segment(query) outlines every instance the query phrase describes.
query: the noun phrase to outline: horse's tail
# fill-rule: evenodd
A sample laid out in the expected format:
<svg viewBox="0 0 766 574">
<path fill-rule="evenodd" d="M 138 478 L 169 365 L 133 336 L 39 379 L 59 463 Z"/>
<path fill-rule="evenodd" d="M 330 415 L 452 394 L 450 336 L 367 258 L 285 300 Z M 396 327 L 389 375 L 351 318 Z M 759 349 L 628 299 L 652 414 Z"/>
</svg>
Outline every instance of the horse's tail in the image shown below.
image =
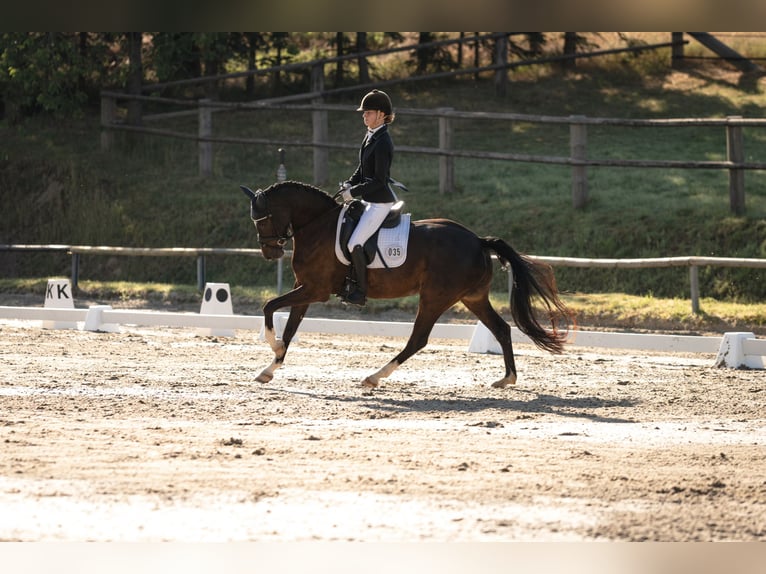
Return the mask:
<svg viewBox="0 0 766 574">
<path fill-rule="evenodd" d="M 540 348 L 553 353 L 562 353 L 567 337 L 569 324 L 574 324 L 574 313 L 560 300 L 552 267 L 547 264 L 533 261 L 528 257 L 518 253 L 506 242 L 496 237 L 483 237 L 481 241 L 483 248 L 494 251 L 504 266 L 510 265 L 513 276 L 513 286 L 510 299 L 511 314 L 518 328 L 525 334 Z M 551 330 L 544 328 L 535 317 L 532 300 L 536 296 L 540 298 L 546 306 L 548 316 L 551 322 Z M 562 332 L 557 327 L 563 323 L 566 329 Z"/>
</svg>

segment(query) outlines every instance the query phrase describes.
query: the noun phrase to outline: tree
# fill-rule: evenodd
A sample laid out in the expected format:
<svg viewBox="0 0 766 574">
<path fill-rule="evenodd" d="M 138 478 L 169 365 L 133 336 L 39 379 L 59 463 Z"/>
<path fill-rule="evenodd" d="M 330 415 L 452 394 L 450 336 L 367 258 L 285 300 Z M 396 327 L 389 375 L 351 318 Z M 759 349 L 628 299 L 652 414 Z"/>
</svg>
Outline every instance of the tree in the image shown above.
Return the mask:
<svg viewBox="0 0 766 574">
<path fill-rule="evenodd" d="M 434 40 L 434 34 L 430 32 L 420 32 L 418 42 L 419 46 L 416 52 L 416 72 L 419 74 L 424 74 L 433 58 L 435 52 L 433 47 L 426 45 Z"/>
<path fill-rule="evenodd" d="M 359 83 L 365 84 L 370 82 L 369 68 L 367 58 L 363 56 L 359 56 L 358 60 L 359 76 Z M 356 37 L 356 50 L 359 55 L 367 51 L 368 51 L 367 44 L 367 32 L 357 32 Z"/>
<path fill-rule="evenodd" d="M 337 32 L 335 36 L 336 54 L 338 58 L 342 57 L 344 53 L 345 35 L 343 32 Z M 336 85 L 340 85 L 343 83 L 344 67 L 344 61 L 339 59 L 336 63 L 335 82 Z"/>
<path fill-rule="evenodd" d="M 437 40 L 437 34 L 430 32 L 419 32 L 419 46 L 416 52 L 416 73 L 420 74 L 424 74 L 429 71 L 440 71 L 454 69 L 456 65 L 451 53 L 446 47 L 427 45 Z"/>
<path fill-rule="evenodd" d="M 39 113 L 45 113 L 60 117 L 68 117 L 82 113 L 83 107 L 98 91 L 101 85 L 120 82 L 120 73 L 121 45 L 113 34 L 100 34 L 60 32 L 6 32 L 0 34 L 0 98 L 3 118 L 11 122 L 16 122 L 26 116 Z"/>
<path fill-rule="evenodd" d="M 234 35 L 226 33 L 206 33 L 194 33 L 195 43 L 199 48 L 205 76 L 213 77 L 226 72 L 226 62 L 231 56 L 233 52 L 232 48 Z M 218 90 L 220 85 L 215 81 L 210 81 L 205 83 L 205 96 L 212 99 L 218 99 L 219 95 Z"/>
<path fill-rule="evenodd" d="M 579 40 L 578 36 L 576 32 L 564 32 L 564 41 L 563 54 L 566 56 L 574 56 L 576 53 Z M 563 60 L 561 66 L 565 69 L 571 69 L 576 67 L 576 59 L 574 58 Z"/>
<path fill-rule="evenodd" d="M 247 62 L 247 68 L 249 71 L 253 71 L 257 69 L 257 50 L 265 43 L 263 35 L 258 32 L 248 32 L 244 34 L 245 39 Z M 246 81 L 246 93 L 249 98 L 253 98 L 255 94 L 255 75 L 248 75 Z"/>
<path fill-rule="evenodd" d="M 150 48 L 150 65 L 158 82 L 162 83 L 191 78 L 201 77 L 202 67 L 200 57 L 199 48 L 195 41 L 194 34 L 186 32 L 160 32 L 154 34 L 152 40 Z"/>
<path fill-rule="evenodd" d="M 272 47 L 276 49 L 276 55 L 273 61 L 274 66 L 282 66 L 283 53 L 287 47 L 289 34 L 286 32 L 271 32 Z M 273 93 L 278 93 L 281 87 L 281 75 L 279 69 L 273 73 L 273 78 L 272 89 Z"/>
<path fill-rule="evenodd" d="M 142 44 L 143 34 L 140 32 L 126 32 L 128 48 L 129 60 L 127 82 L 127 92 L 132 95 L 140 95 L 143 81 Z M 131 125 L 139 125 L 141 122 L 141 114 L 142 106 L 140 100 L 129 100 L 127 108 L 127 122 Z"/>
</svg>

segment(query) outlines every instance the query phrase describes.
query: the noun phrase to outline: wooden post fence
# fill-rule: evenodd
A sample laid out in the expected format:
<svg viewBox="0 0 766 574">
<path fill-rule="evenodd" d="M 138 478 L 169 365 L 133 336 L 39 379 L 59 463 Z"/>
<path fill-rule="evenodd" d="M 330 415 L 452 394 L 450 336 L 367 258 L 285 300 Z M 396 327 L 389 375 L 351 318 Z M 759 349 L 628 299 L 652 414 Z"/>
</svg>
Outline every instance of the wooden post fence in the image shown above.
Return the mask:
<svg viewBox="0 0 766 574">
<path fill-rule="evenodd" d="M 699 274 L 699 268 L 695 265 L 690 265 L 690 289 L 691 309 L 693 314 L 699 314 L 700 310 L 700 297 Z"/>
<path fill-rule="evenodd" d="M 455 185 L 454 164 L 454 157 L 447 155 L 441 155 L 439 158 L 439 189 L 441 194 L 446 194 L 454 192 Z M 436 111 L 440 113 L 438 118 L 439 140 L 439 149 L 443 151 L 449 151 L 452 147 L 452 137 L 453 133 L 451 120 L 447 113 L 454 110 L 452 108 L 440 108 Z"/>
<path fill-rule="evenodd" d="M 700 299 L 699 266 L 760 269 L 766 269 L 766 258 L 740 258 L 700 257 L 696 256 L 635 259 L 595 259 L 568 257 L 555 257 L 528 255 L 532 260 L 549 264 L 555 267 L 626 269 L 689 267 L 690 291 L 692 313 L 700 313 Z M 72 286 L 77 288 L 79 277 L 80 255 L 145 256 L 170 256 L 174 257 L 193 256 L 197 257 L 197 285 L 201 291 L 206 283 L 205 272 L 205 255 L 231 255 L 262 256 L 261 250 L 245 248 L 141 248 L 102 246 L 41 245 L 6 245 L 0 245 L 0 252 L 55 252 L 68 253 L 72 258 Z M 281 294 L 283 287 L 283 262 L 292 256 L 292 251 L 288 250 L 277 262 L 277 291 Z M 513 276 L 509 271 L 508 286 L 510 292 L 513 285 Z"/>
<path fill-rule="evenodd" d="M 329 181 L 329 149 L 323 145 L 329 142 L 328 111 L 319 109 L 312 111 L 313 137 L 313 172 L 314 184 L 319 187 L 326 185 Z M 320 94 L 324 91 L 324 63 L 320 62 L 313 65 L 311 69 L 311 91 Z M 313 104 L 322 104 L 322 98 L 321 96 L 312 100 Z"/>
<path fill-rule="evenodd" d="M 508 74 L 507 66 L 508 60 L 508 39 L 506 35 L 502 35 L 495 39 L 495 64 L 499 66 L 495 71 L 494 82 L 496 95 L 503 97 L 507 94 Z"/>
<path fill-rule="evenodd" d="M 732 168 L 729 171 L 729 184 L 730 206 L 731 211 L 737 215 L 743 215 L 745 210 L 744 169 Z M 741 125 L 726 125 L 727 159 L 733 163 L 741 163 L 745 160 L 743 130 Z M 728 120 L 741 120 L 742 116 L 729 116 Z"/>
<path fill-rule="evenodd" d="M 212 108 L 207 105 L 212 100 L 206 99 L 200 99 L 198 110 L 198 135 L 200 139 L 198 143 L 199 167 L 199 175 L 202 177 L 208 177 L 212 176 L 213 154 L 212 147 L 213 145 L 211 141 L 206 141 L 202 138 L 207 138 L 212 137 Z"/>
<path fill-rule="evenodd" d="M 588 166 L 684 169 L 706 169 L 727 170 L 729 174 L 730 209 L 736 216 L 745 214 L 745 170 L 766 170 L 766 162 L 745 161 L 743 127 L 766 128 L 766 119 L 734 117 L 723 118 L 686 118 L 663 120 L 642 120 L 611 118 L 591 118 L 581 115 L 559 117 L 487 112 L 461 112 L 447 107 L 433 110 L 416 110 L 400 109 L 398 113 L 438 118 L 439 147 L 399 146 L 398 151 L 405 153 L 419 153 L 439 156 L 439 190 L 442 195 L 456 190 L 455 158 L 467 158 L 563 165 L 571 166 L 572 203 L 575 210 L 588 204 L 589 194 L 587 171 Z M 126 97 L 122 94 L 102 92 L 101 145 L 106 152 L 113 146 L 113 132 L 118 130 L 193 140 L 198 143 L 199 171 L 202 177 L 211 177 L 213 168 L 213 143 L 296 145 L 312 148 L 314 164 L 314 183 L 321 187 L 329 183 L 329 149 L 349 149 L 351 144 L 331 142 L 329 136 L 328 113 L 349 107 L 320 103 L 324 80 L 323 65 L 313 67 L 313 80 L 316 91 L 310 93 L 313 103 L 306 105 L 291 105 L 293 97 L 281 98 L 259 104 L 226 103 L 204 99 L 198 100 L 198 109 L 144 117 L 145 121 L 197 113 L 199 122 L 197 134 L 180 132 L 161 128 L 129 125 L 116 120 L 116 100 Z M 587 128 L 588 124 L 613 126 L 656 127 L 725 126 L 727 156 L 725 161 L 608 159 L 588 158 Z M 454 149 L 454 120 L 474 119 L 489 120 L 518 121 L 549 124 L 568 124 L 570 131 L 570 153 L 568 157 Z M 227 109 L 266 107 L 279 108 L 288 107 L 312 112 L 313 138 L 307 141 L 289 141 L 282 139 L 252 139 L 212 135 L 212 112 Z M 157 101 L 156 97 L 140 96 L 142 100 Z"/>
<path fill-rule="evenodd" d="M 570 125 L 570 151 L 571 159 L 576 160 L 587 160 L 587 126 L 583 123 L 577 123 L 577 120 L 581 120 L 585 118 L 584 116 L 569 116 L 572 121 Z M 584 207 L 588 200 L 588 185 L 586 167 L 585 165 L 572 165 L 572 198 L 573 208 L 578 209 Z"/>
</svg>

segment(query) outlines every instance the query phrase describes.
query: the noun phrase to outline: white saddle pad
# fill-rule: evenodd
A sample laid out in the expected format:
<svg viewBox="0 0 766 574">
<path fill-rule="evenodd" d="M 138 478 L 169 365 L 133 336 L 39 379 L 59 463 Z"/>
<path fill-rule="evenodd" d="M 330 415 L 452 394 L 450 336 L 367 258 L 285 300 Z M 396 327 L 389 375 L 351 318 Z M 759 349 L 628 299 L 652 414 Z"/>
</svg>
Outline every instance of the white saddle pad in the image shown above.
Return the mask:
<svg viewBox="0 0 766 574">
<path fill-rule="evenodd" d="M 381 228 L 378 233 L 378 247 L 376 255 L 367 268 L 394 268 L 402 265 L 406 261 L 411 215 L 407 213 L 401 215 L 401 222 L 395 228 Z M 338 219 L 336 231 L 335 252 L 339 261 L 345 265 L 350 265 L 350 261 L 344 256 L 339 243 L 341 225 L 348 206 L 344 205 Z"/>
</svg>

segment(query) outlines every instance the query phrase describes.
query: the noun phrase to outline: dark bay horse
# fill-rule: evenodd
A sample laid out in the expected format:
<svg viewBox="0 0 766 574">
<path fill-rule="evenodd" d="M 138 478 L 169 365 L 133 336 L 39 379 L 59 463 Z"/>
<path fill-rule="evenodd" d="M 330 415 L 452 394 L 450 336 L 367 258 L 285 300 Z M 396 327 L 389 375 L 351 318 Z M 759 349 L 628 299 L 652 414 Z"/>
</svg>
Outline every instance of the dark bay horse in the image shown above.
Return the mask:
<svg viewBox="0 0 766 574">
<path fill-rule="evenodd" d="M 368 298 L 396 298 L 419 293 L 419 305 L 411 335 L 404 349 L 382 368 L 364 379 L 362 386 L 373 388 L 427 343 L 432 327 L 440 316 L 457 302 L 461 302 L 483 322 L 502 346 L 506 375 L 491 386 L 501 388 L 515 383 L 517 377 L 509 325 L 492 307 L 489 297 L 493 267 L 490 253 L 495 252 L 503 265 L 511 265 L 513 277 L 511 313 L 516 325 L 540 348 L 553 353 L 561 353 L 568 333 L 556 329 L 558 322 L 568 326 L 573 314 L 559 298 L 551 267 L 522 256 L 503 240 L 495 237 L 480 237 L 462 225 L 446 219 L 427 219 L 411 223 L 407 259 L 401 266 L 389 269 L 369 269 L 368 274 Z M 282 366 L 289 345 L 310 304 L 324 301 L 341 292 L 348 268 L 337 260 L 334 249 L 337 222 L 341 207 L 332 197 L 319 189 L 303 183 L 287 181 L 254 192 L 242 186 L 251 201 L 251 217 L 255 224 L 263 254 L 266 259 L 281 258 L 288 239 L 293 239 L 292 267 L 296 279 L 294 289 L 265 303 L 263 308 L 265 336 L 275 354 L 274 360 L 256 379 L 261 383 L 270 382 L 276 369 Z M 273 312 L 285 307 L 291 308 L 281 341 L 275 336 Z M 549 331 L 538 322 L 531 303 L 536 297 L 544 303 L 552 327 Z"/>
</svg>

